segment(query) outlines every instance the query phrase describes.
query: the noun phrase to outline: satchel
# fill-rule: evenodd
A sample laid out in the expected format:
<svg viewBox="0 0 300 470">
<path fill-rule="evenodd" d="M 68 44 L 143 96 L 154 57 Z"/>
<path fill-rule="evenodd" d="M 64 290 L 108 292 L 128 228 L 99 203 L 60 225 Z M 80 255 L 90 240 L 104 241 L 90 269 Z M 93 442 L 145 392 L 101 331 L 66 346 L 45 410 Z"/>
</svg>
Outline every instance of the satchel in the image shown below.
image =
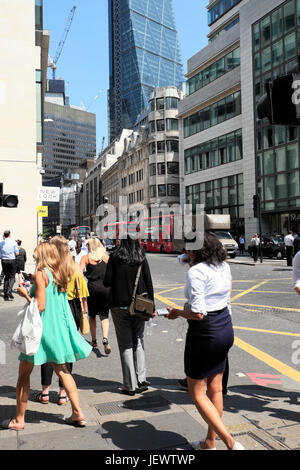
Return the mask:
<svg viewBox="0 0 300 470">
<path fill-rule="evenodd" d="M 43 327 L 42 322 L 41 316 L 39 311 L 36 299 L 33 297 L 30 303 L 27 302 L 17 316 L 20 317 L 20 321 L 12 337 L 11 346 L 16 348 L 23 353 L 29 356 L 35 355 L 38 351 L 40 345 L 42 334 Z"/>
<path fill-rule="evenodd" d="M 136 295 L 136 292 L 141 272 L 142 266 L 139 266 L 138 271 L 135 282 L 132 299 L 129 309 L 130 316 L 134 318 L 139 318 L 147 322 L 153 316 L 154 308 L 154 301 L 150 299 L 147 293 L 140 294 Z"/>
<path fill-rule="evenodd" d="M 84 310 L 79 280 L 77 276 L 75 278 L 75 284 L 79 300 L 80 300 L 81 309 L 80 326 L 80 330 L 83 335 L 85 335 L 89 333 L 90 331 L 90 327 L 88 318 Z"/>
</svg>

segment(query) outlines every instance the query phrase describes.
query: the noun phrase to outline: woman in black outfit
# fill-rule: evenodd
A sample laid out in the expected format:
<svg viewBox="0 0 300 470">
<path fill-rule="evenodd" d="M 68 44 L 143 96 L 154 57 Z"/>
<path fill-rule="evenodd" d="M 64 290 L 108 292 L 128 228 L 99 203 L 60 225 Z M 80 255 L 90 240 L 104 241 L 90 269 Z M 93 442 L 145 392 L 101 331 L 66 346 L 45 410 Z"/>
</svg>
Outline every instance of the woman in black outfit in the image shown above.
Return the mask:
<svg viewBox="0 0 300 470">
<path fill-rule="evenodd" d="M 145 358 L 144 347 L 144 332 L 145 322 L 138 318 L 132 318 L 129 313 L 128 309 L 131 303 L 134 286 L 139 266 L 142 266 L 141 273 L 137 289 L 137 294 L 147 293 L 150 299 L 154 300 L 154 296 L 152 280 L 148 263 L 144 253 L 138 241 L 128 236 L 126 239 L 122 239 L 118 248 L 110 257 L 107 267 L 106 274 L 103 282 L 104 286 L 111 286 L 112 292 L 112 306 L 111 311 L 116 333 L 120 355 L 123 377 L 123 388 L 122 393 L 133 396 L 137 392 L 146 391 L 149 384 L 146 380 Z"/>
</svg>

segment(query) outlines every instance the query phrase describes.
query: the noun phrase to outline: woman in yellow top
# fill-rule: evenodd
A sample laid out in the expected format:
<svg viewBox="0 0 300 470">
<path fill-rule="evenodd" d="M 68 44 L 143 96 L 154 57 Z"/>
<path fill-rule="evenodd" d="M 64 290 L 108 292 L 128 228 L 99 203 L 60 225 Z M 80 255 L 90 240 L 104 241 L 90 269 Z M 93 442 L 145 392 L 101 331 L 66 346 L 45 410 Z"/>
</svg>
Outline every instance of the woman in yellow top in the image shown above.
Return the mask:
<svg viewBox="0 0 300 470">
<path fill-rule="evenodd" d="M 89 294 L 86 282 L 83 276 L 79 266 L 73 259 L 70 252 L 68 241 L 62 236 L 55 236 L 50 243 L 55 245 L 58 251 L 61 261 L 68 273 L 69 281 L 67 289 L 67 298 L 78 330 L 80 328 L 81 306 L 78 292 L 77 291 L 75 279 L 78 278 L 85 314 L 87 311 L 87 298 Z M 53 374 L 53 368 L 51 363 L 46 363 L 41 366 L 41 375 L 42 391 L 36 395 L 36 401 L 47 405 L 49 401 L 49 392 Z M 59 385 L 60 389 L 57 403 L 60 405 L 64 405 L 69 401 L 65 390 L 61 381 L 59 381 Z M 66 363 L 67 367 L 70 373 L 72 373 L 73 363 Z"/>
</svg>

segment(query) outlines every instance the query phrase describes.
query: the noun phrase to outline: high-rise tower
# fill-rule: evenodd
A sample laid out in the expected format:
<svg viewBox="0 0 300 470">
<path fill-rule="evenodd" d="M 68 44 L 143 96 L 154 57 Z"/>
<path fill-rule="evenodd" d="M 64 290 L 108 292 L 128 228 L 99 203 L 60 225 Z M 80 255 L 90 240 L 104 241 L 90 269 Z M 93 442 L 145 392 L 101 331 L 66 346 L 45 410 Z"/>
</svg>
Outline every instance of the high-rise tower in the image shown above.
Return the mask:
<svg viewBox="0 0 300 470">
<path fill-rule="evenodd" d="M 108 0 L 109 22 L 109 35 L 110 85 L 108 93 L 109 127 L 109 140 L 111 141 L 120 134 L 123 128 L 133 128 L 138 114 L 146 107 L 152 88 L 179 84 L 183 79 L 183 68 L 181 62 L 178 39 L 173 10 L 173 0 Z"/>
</svg>

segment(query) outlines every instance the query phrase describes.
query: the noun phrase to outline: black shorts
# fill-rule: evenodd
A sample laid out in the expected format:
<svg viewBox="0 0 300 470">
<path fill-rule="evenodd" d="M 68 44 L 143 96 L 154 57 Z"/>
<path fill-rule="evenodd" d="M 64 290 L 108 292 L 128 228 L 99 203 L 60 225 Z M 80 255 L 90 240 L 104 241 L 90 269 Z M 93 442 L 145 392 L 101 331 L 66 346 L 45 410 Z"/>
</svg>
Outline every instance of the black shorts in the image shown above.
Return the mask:
<svg viewBox="0 0 300 470">
<path fill-rule="evenodd" d="M 107 299 L 103 299 L 103 296 L 91 295 L 87 297 L 88 311 L 88 316 L 92 318 L 95 318 L 98 314 L 100 317 L 101 322 L 104 319 L 108 318 L 109 314 L 109 307 L 107 303 Z"/>
</svg>

